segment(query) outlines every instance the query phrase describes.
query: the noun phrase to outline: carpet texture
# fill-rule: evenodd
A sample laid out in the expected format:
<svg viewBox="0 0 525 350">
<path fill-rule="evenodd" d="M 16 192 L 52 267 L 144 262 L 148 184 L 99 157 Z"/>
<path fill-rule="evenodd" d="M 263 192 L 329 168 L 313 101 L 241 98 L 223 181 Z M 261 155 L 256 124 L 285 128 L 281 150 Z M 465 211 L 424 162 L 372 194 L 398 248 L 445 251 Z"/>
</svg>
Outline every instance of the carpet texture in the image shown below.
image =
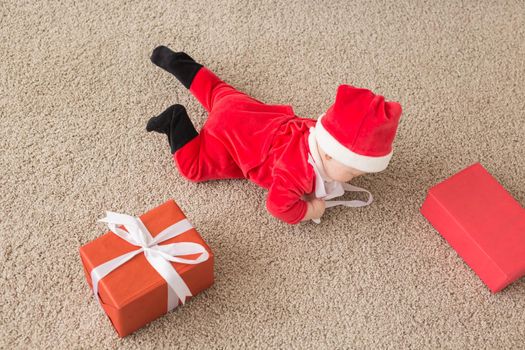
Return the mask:
<svg viewBox="0 0 525 350">
<path fill-rule="evenodd" d="M 0 348 L 240 348 L 249 347 L 310 348 L 519 349 L 525 342 L 525 279 L 519 281 L 494 296 L 418 212 L 429 187 L 478 160 L 523 204 L 525 200 L 525 3 L 521 1 L 308 1 L 14 1 L 0 2 L 0 167 L 1 277 Z M 265 102 L 291 104 L 299 116 L 316 118 L 332 103 L 338 84 L 345 83 L 366 87 L 402 103 L 404 110 L 392 163 L 384 173 L 362 177 L 354 183 L 372 190 L 377 200 L 367 209 L 330 209 L 321 224 L 286 225 L 271 217 L 264 208 L 265 191 L 245 181 L 221 181 L 197 184 L 186 182 L 172 165 L 166 138 L 144 132 L 147 120 L 175 102 L 184 105 L 199 128 L 207 118 L 204 110 L 173 77 L 149 63 L 149 56 L 153 48 L 161 44 L 187 52 L 231 84 Z M 174 197 L 216 253 L 216 282 L 213 287 L 173 312 L 124 339 L 119 340 L 85 283 L 77 248 L 105 232 L 103 225 L 96 222 L 108 210 L 138 215 Z"/>
</svg>

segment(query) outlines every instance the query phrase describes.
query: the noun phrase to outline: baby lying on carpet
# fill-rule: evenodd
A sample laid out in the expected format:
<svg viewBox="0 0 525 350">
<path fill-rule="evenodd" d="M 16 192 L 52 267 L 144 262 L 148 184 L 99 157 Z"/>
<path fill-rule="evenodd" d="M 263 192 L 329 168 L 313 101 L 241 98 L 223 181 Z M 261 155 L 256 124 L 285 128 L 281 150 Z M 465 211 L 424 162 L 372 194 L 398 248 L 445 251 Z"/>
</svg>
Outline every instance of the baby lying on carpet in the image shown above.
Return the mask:
<svg viewBox="0 0 525 350">
<path fill-rule="evenodd" d="M 353 207 L 368 205 L 373 201 L 369 191 L 345 183 L 362 174 L 382 171 L 387 167 L 392 155 L 392 147 L 401 114 L 401 105 L 395 102 L 386 102 L 383 96 L 377 95 L 369 90 L 346 85 L 339 85 L 334 104 L 317 120 L 297 117 L 291 106 L 265 104 L 223 82 L 216 75 L 183 52 L 174 52 L 163 46 L 154 49 L 151 59 L 153 63 L 171 73 L 192 93 L 208 112 L 208 119 L 199 134 L 195 129 L 184 107 L 178 104 L 171 106 L 159 115 L 150 119 L 147 125 L 147 131 L 155 131 L 167 135 L 173 158 L 181 174 L 190 180 L 197 182 L 218 179 L 246 178 L 268 190 L 266 207 L 272 215 L 290 224 L 294 224 L 307 220 L 319 221 L 326 208 L 338 205 Z M 342 195 L 346 191 L 360 191 L 369 193 L 369 201 L 329 201 Z"/>
</svg>

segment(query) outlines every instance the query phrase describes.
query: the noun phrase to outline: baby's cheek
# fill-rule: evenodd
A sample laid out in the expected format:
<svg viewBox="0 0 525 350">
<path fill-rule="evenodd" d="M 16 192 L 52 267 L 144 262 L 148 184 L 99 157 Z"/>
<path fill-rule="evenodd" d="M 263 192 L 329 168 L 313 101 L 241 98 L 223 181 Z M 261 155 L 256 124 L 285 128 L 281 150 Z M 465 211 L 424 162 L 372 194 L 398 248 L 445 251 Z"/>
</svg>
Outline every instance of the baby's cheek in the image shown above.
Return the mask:
<svg viewBox="0 0 525 350">
<path fill-rule="evenodd" d="M 353 175 L 348 173 L 347 171 L 339 170 L 334 174 L 333 179 L 340 182 L 347 182 L 353 179 Z"/>
<path fill-rule="evenodd" d="M 352 180 L 352 178 L 353 180 L 355 176 L 349 175 L 351 176 L 349 176 L 343 181 L 341 182 L 348 182 Z"/>
</svg>

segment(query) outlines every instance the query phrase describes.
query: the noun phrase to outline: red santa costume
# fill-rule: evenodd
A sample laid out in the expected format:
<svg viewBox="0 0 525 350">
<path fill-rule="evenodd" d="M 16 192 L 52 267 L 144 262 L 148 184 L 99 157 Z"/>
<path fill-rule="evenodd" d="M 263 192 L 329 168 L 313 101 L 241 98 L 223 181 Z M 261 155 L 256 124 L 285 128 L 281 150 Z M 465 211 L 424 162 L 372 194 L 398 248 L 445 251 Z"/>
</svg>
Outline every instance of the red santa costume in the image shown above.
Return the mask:
<svg viewBox="0 0 525 350">
<path fill-rule="evenodd" d="M 342 85 L 338 88 L 336 101 L 318 121 L 297 117 L 291 106 L 265 104 L 239 91 L 222 81 L 217 76 L 184 53 L 176 53 L 162 46 L 154 50 L 152 57 L 154 63 L 175 75 L 190 91 L 210 114 L 199 134 L 194 128 L 184 108 L 176 104 L 148 122 L 147 130 L 167 133 L 174 160 L 181 174 L 193 182 L 217 179 L 246 178 L 268 190 L 266 207 L 272 215 L 290 224 L 299 223 L 308 211 L 305 196 L 313 193 L 316 197 L 329 199 L 342 195 L 345 190 L 365 191 L 353 186 L 332 181 L 325 175 L 317 149 L 317 144 L 328 154 L 343 164 L 365 172 L 376 172 L 385 169 L 392 155 L 392 145 L 401 112 L 399 104 L 392 102 L 385 102 L 383 97 L 374 94 L 368 90 Z M 369 201 L 335 201 L 327 205 L 363 206 L 371 203 L 371 195 Z"/>
</svg>

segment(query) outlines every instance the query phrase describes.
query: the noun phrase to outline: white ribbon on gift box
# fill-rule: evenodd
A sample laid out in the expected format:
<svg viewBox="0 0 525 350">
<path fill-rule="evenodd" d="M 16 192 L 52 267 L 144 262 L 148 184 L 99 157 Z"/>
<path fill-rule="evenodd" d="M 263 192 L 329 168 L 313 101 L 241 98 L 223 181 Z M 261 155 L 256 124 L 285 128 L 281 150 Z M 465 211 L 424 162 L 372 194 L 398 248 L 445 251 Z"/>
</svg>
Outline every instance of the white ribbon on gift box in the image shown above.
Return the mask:
<svg viewBox="0 0 525 350">
<path fill-rule="evenodd" d="M 187 285 L 172 265 L 171 262 L 187 264 L 198 264 L 205 261 L 210 257 L 207 251 L 201 244 L 190 242 L 182 242 L 163 245 L 158 245 L 189 230 L 194 227 L 186 218 L 166 228 L 153 238 L 148 230 L 139 218 L 123 214 L 108 212 L 105 218 L 98 221 L 107 223 L 110 231 L 129 243 L 140 248 L 136 250 L 126 253 L 96 267 L 91 272 L 91 276 L 94 294 L 99 302 L 98 287 L 99 281 L 107 275 L 140 253 L 144 253 L 147 260 L 151 265 L 168 284 L 167 312 L 173 309 L 178 305 L 179 298 L 184 305 L 186 297 L 192 296 Z M 187 259 L 179 257 L 193 254 L 201 254 L 197 259 Z M 126 230 L 119 227 L 123 226 Z"/>
</svg>

